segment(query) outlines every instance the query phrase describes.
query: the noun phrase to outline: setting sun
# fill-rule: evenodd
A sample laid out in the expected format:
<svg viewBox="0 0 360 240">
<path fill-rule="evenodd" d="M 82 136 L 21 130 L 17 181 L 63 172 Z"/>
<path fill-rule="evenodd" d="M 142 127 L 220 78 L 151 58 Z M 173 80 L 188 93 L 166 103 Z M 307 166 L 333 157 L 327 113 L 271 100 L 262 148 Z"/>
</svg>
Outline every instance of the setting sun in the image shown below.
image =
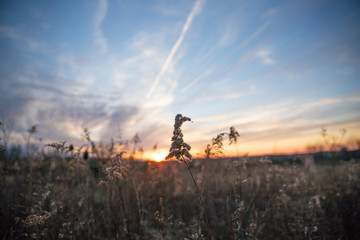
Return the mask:
<svg viewBox="0 0 360 240">
<path fill-rule="evenodd" d="M 151 154 L 152 161 L 153 160 L 157 162 L 160 162 L 165 160 L 165 158 L 168 153 L 168 151 L 164 150 L 158 150 L 160 151 L 156 151 Z"/>
</svg>

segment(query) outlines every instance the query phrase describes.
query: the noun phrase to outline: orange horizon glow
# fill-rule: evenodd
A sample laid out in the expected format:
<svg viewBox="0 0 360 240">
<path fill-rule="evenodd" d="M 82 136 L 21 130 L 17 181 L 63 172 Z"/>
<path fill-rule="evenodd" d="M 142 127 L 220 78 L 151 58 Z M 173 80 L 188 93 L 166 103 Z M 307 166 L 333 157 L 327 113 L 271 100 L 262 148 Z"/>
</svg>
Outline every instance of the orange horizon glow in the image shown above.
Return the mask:
<svg viewBox="0 0 360 240">
<path fill-rule="evenodd" d="M 157 150 L 149 151 L 145 152 L 140 156 L 136 156 L 136 158 L 141 158 L 143 159 L 152 161 L 157 162 L 161 162 L 165 161 L 165 157 L 167 156 L 168 152 L 168 150 L 163 149 L 159 149 Z"/>
<path fill-rule="evenodd" d="M 323 151 L 330 151 L 329 147 L 325 142 L 318 129 L 316 129 L 308 132 L 287 136 L 277 136 L 275 135 L 273 139 L 251 138 L 246 134 L 240 136 L 236 145 L 229 145 L 228 139 L 224 139 L 223 154 L 218 158 L 232 158 L 249 156 L 250 157 L 258 156 L 275 155 L 309 154 L 315 153 L 307 148 L 310 146 L 322 146 Z M 131 155 L 136 159 L 146 161 L 150 161 L 158 163 L 166 161 L 165 158 L 169 152 L 169 149 L 171 142 L 167 139 L 161 143 L 162 147 L 156 150 L 146 150 L 143 152 L 138 152 L 134 155 L 127 153 L 123 154 L 125 158 Z M 335 128 L 328 131 L 330 137 L 334 136 L 338 141 L 337 143 L 348 148 L 348 150 L 357 150 L 359 147 L 357 143 L 360 135 L 360 129 L 355 127 L 347 127 L 348 131 L 342 140 L 339 130 Z M 200 141 L 194 141 L 199 136 L 191 136 L 186 139 L 187 142 L 192 148 L 190 152 L 194 159 L 201 159 L 205 157 L 204 149 L 207 143 Z M 120 152 L 124 149 L 115 147 L 114 152 Z M 92 152 L 90 147 L 87 152 Z M 79 150 L 75 146 L 74 151 Z M 187 131 L 186 134 L 192 133 Z M 82 149 L 82 152 L 86 149 Z"/>
<path fill-rule="evenodd" d="M 314 153 L 307 149 L 307 146 L 312 145 L 319 145 L 323 146 L 323 151 L 330 151 L 329 146 L 326 145 L 321 137 L 315 134 L 311 137 L 305 136 L 298 136 L 291 138 L 283 139 L 275 141 L 267 142 L 260 141 L 256 144 L 253 142 L 248 143 L 244 142 L 238 142 L 238 149 L 233 145 L 224 145 L 223 153 L 220 157 L 225 158 L 251 156 L 281 155 L 304 154 L 310 154 Z M 165 158 L 169 151 L 168 149 L 160 149 L 160 150 L 144 152 L 140 158 L 157 162 L 161 162 L 165 161 Z M 204 158 L 205 156 L 204 152 L 205 148 L 201 147 L 194 146 L 190 152 L 194 158 Z M 353 143 L 352 145 L 350 139 L 354 139 L 353 135 L 338 144 L 347 147 L 348 150 L 356 150 L 358 149 Z"/>
</svg>

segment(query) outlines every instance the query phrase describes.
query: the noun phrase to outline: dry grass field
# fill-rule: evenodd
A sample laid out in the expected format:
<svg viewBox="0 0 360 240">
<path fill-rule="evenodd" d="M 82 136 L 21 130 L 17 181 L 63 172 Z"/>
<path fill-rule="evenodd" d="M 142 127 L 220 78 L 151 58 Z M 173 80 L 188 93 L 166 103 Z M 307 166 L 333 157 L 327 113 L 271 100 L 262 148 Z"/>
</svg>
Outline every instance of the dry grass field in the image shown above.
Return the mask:
<svg viewBox="0 0 360 240">
<path fill-rule="evenodd" d="M 228 135 L 233 144 L 237 136 L 234 128 L 229 134 L 221 134 L 208 145 L 205 158 L 190 160 L 182 149 L 187 146 L 182 141 L 180 145 L 173 144 L 182 137 L 180 126 L 186 119 L 176 126 L 179 131 L 173 139 L 172 151 L 180 151 L 178 161 L 166 161 L 162 163 L 138 161 L 115 152 L 113 146 L 102 150 L 92 141 L 88 131 L 85 137 L 92 148 L 91 154 L 76 152 L 73 146 L 62 143 L 52 144 L 46 147 L 54 149 L 52 154 L 36 154 L 23 157 L 12 152 L 6 155 L 2 152 L 0 164 L 0 231 L 1 239 L 360 239 L 360 230 L 358 226 L 360 219 L 360 162 L 356 159 L 344 161 L 339 158 L 332 161 L 326 159 L 321 162 L 314 162 L 311 155 L 305 156 L 300 160 L 275 162 L 266 158 L 221 158 L 216 155 L 221 153 L 223 138 Z"/>
</svg>

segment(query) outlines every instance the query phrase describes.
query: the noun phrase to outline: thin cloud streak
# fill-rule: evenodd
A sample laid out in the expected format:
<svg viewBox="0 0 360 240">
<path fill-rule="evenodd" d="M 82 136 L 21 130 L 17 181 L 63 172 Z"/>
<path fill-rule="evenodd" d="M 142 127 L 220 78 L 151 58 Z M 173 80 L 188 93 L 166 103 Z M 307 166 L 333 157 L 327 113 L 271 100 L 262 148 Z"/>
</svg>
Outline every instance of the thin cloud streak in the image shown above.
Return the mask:
<svg viewBox="0 0 360 240">
<path fill-rule="evenodd" d="M 186 86 L 180 91 L 183 92 L 184 92 L 190 88 L 199 81 L 203 78 L 210 74 L 211 72 L 211 70 L 208 70 L 206 71 L 197 77 Z"/>
<path fill-rule="evenodd" d="M 255 39 L 269 26 L 271 22 L 269 21 L 264 24 L 254 33 L 248 38 L 241 43 L 237 48 L 238 49 L 239 49 L 247 45 Z"/>
<path fill-rule="evenodd" d="M 181 33 L 175 44 L 173 46 L 167 58 L 160 71 L 156 77 L 151 87 L 146 96 L 146 99 L 149 99 L 156 88 L 161 78 L 166 71 L 169 67 L 174 56 L 182 43 L 187 32 L 194 18 L 197 14 L 201 12 L 204 1 L 205 0 L 198 0 L 195 4 L 187 18 L 187 19 L 184 25 Z"/>
<path fill-rule="evenodd" d="M 271 8 L 266 11 L 262 16 L 262 18 L 266 18 L 270 17 L 274 15 L 279 11 L 279 7 L 275 7 L 277 8 Z"/>
<path fill-rule="evenodd" d="M 328 110 L 335 111 L 334 104 L 342 104 L 336 107 L 336 109 L 340 109 L 351 105 L 355 107 L 360 100 L 357 98 L 332 98 L 334 99 L 325 98 L 299 104 L 294 102 L 270 105 L 269 106 L 247 111 L 240 111 L 219 115 L 219 114 L 211 116 L 196 118 L 196 122 L 203 124 L 210 124 L 217 127 L 213 131 L 221 131 L 229 126 L 229 124 L 238 125 L 248 124 L 253 122 L 257 122 L 256 128 L 258 129 L 262 126 L 273 126 L 280 127 L 285 125 L 298 124 L 304 121 L 307 121 L 307 123 L 320 122 L 322 123 L 327 122 L 329 123 L 339 121 L 334 118 L 327 117 L 329 118 L 314 115 L 315 112 L 321 115 L 328 114 Z M 358 119 L 360 115 L 356 113 L 355 118 Z M 265 122 L 264 119 L 268 119 Z"/>
<path fill-rule="evenodd" d="M 94 18 L 94 44 L 100 47 L 102 52 L 105 53 L 108 51 L 107 39 L 104 36 L 101 27 L 101 25 L 105 17 L 107 12 L 108 4 L 107 0 L 99 0 L 99 4 Z"/>
</svg>

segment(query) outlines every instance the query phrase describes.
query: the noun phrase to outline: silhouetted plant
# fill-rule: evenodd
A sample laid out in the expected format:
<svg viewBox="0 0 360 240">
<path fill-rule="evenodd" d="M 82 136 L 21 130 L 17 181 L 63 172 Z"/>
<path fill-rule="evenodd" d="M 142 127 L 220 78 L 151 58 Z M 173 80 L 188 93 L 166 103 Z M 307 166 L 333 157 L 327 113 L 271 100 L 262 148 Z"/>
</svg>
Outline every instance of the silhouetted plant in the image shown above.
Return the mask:
<svg viewBox="0 0 360 240">
<path fill-rule="evenodd" d="M 203 209 L 204 216 L 208 233 L 208 238 L 212 239 L 211 229 L 209 223 L 207 210 L 201 195 L 201 192 L 190 168 L 188 162 L 192 161 L 192 156 L 189 152 L 192 146 L 184 142 L 181 127 L 183 123 L 187 121 L 191 121 L 191 119 L 180 114 L 177 114 L 175 118 L 174 130 L 172 140 L 171 138 L 172 144 L 169 153 L 166 157 L 166 159 L 171 159 L 169 158 L 175 157 L 179 162 L 183 162 L 191 176 L 192 179 L 195 186 L 195 190 L 198 196 L 201 205 Z"/>
<path fill-rule="evenodd" d="M 230 145 L 233 144 L 235 144 L 236 146 L 238 137 L 240 137 L 240 135 L 233 126 L 231 128 L 230 126 L 230 130 L 229 137 Z"/>
<path fill-rule="evenodd" d="M 29 156 L 30 146 L 31 139 L 34 134 L 37 133 L 37 125 L 34 125 L 27 130 L 28 134 L 26 138 L 26 152 L 27 156 Z"/>
</svg>

